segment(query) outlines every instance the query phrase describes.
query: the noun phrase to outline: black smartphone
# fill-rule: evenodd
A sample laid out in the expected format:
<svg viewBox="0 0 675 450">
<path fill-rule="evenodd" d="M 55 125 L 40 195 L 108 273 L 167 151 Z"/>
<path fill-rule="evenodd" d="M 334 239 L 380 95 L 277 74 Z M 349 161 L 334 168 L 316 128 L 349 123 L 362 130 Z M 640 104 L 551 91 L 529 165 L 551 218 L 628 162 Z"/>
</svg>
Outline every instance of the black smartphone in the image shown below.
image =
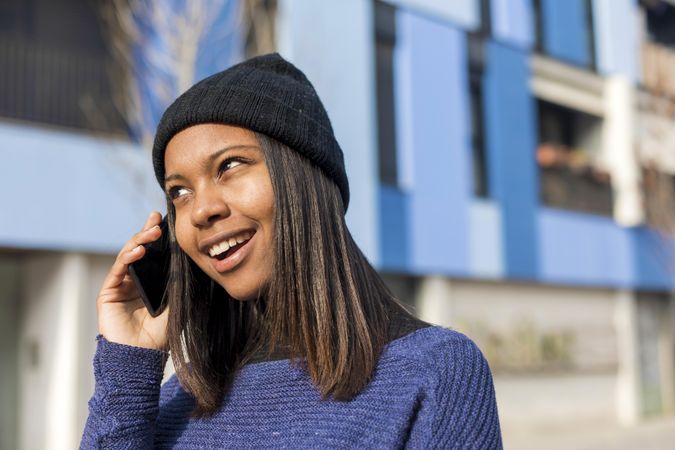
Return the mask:
<svg viewBox="0 0 675 450">
<path fill-rule="evenodd" d="M 138 290 L 149 313 L 153 317 L 159 316 L 166 307 L 165 291 L 168 284 L 169 278 L 170 247 L 168 226 L 165 215 L 160 223 L 161 235 L 157 240 L 145 245 L 145 255 L 139 260 L 129 265 L 129 272 Z"/>
</svg>

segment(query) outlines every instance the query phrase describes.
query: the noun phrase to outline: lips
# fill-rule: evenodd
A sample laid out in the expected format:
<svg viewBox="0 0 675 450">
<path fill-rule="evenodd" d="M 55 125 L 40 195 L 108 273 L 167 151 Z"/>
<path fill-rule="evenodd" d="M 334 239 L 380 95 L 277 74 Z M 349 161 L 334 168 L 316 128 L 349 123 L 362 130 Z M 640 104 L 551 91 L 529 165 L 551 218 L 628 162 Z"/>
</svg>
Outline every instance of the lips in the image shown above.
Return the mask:
<svg viewBox="0 0 675 450">
<path fill-rule="evenodd" d="M 246 236 L 249 238 L 257 231 L 250 228 L 241 228 L 230 231 L 218 233 L 206 239 L 202 240 L 198 243 L 198 247 L 199 251 L 210 256 L 214 246 L 226 243 L 227 241 L 227 248 L 224 248 L 218 251 L 218 253 L 225 251 L 230 247 L 236 245 L 236 239 L 238 237 Z M 235 243 L 231 244 L 229 243 L 231 239 L 235 239 Z"/>
<path fill-rule="evenodd" d="M 233 246 L 226 251 L 210 257 L 210 262 L 215 270 L 220 273 L 224 273 L 235 269 L 248 255 L 251 251 L 256 239 L 256 233 L 252 233 L 254 234 L 247 240 Z"/>
<path fill-rule="evenodd" d="M 209 255 L 212 257 L 219 257 L 223 255 L 229 251 L 237 246 L 242 244 L 250 239 L 254 233 L 249 231 L 238 234 L 237 236 L 226 239 L 221 242 L 215 244 L 211 246 L 208 250 Z"/>
</svg>

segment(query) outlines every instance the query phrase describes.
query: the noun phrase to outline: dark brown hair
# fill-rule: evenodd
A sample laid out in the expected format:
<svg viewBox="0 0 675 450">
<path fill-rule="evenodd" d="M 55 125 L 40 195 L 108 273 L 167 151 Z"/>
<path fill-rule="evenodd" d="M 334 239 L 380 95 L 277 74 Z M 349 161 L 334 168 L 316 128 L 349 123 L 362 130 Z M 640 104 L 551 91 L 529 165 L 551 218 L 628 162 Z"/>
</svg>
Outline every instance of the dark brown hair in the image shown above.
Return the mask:
<svg viewBox="0 0 675 450">
<path fill-rule="evenodd" d="M 336 185 L 318 168 L 301 155 L 270 137 L 256 133 L 271 178 L 275 202 L 275 246 L 272 278 L 266 291 L 256 300 L 241 302 L 230 297 L 204 274 L 179 247 L 175 240 L 175 209 L 167 197 L 168 222 L 172 244 L 171 278 L 167 292 L 169 304 L 168 340 L 177 375 L 182 385 L 196 400 L 193 417 L 207 417 L 216 412 L 229 388 L 237 369 L 246 363 L 256 351 L 265 348 L 270 354 L 282 348 L 295 364 L 306 369 L 324 399 L 330 396 L 336 400 L 348 400 L 361 391 L 369 381 L 388 337 L 389 313 L 393 308 L 409 314 L 394 297 L 354 241 L 346 225 L 341 195 Z"/>
</svg>

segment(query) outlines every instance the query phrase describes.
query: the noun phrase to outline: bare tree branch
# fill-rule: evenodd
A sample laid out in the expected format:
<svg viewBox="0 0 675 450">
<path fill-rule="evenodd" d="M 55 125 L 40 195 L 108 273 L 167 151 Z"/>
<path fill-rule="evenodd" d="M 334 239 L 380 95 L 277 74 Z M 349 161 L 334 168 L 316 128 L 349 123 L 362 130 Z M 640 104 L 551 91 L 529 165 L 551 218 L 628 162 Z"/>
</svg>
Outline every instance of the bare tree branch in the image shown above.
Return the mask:
<svg viewBox="0 0 675 450">
<path fill-rule="evenodd" d="M 122 68 L 122 73 L 111 74 L 115 88 L 114 102 L 121 112 L 135 136 L 145 148 L 150 148 L 156 125 L 158 111 L 163 111 L 171 101 L 195 83 L 200 51 L 207 46 L 215 51 L 225 47 L 224 43 L 238 28 L 238 18 L 234 17 L 226 23 L 217 22 L 234 0 L 186 0 L 181 7 L 170 7 L 164 2 L 145 0 L 110 0 L 101 3 L 101 13 L 107 28 L 108 40 L 114 57 Z M 223 61 L 224 65 L 234 61 Z M 209 42 L 203 42 L 208 35 Z"/>
</svg>

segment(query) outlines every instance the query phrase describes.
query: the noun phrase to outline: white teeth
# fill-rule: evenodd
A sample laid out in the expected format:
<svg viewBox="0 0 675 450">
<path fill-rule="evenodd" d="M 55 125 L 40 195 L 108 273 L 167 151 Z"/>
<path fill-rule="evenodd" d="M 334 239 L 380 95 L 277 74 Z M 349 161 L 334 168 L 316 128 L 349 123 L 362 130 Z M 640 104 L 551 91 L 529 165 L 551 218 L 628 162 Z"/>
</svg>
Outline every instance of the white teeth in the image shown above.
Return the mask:
<svg viewBox="0 0 675 450">
<path fill-rule="evenodd" d="M 209 249 L 209 253 L 211 257 L 213 257 L 218 254 L 222 253 L 226 251 L 230 248 L 230 246 L 228 242 L 223 242 L 213 246 Z"/>
<path fill-rule="evenodd" d="M 253 233 L 249 232 L 245 232 L 240 235 L 229 239 L 217 244 L 213 245 L 208 251 L 209 255 L 212 257 L 225 252 L 234 246 L 238 244 L 246 241 L 252 237 Z"/>
</svg>

